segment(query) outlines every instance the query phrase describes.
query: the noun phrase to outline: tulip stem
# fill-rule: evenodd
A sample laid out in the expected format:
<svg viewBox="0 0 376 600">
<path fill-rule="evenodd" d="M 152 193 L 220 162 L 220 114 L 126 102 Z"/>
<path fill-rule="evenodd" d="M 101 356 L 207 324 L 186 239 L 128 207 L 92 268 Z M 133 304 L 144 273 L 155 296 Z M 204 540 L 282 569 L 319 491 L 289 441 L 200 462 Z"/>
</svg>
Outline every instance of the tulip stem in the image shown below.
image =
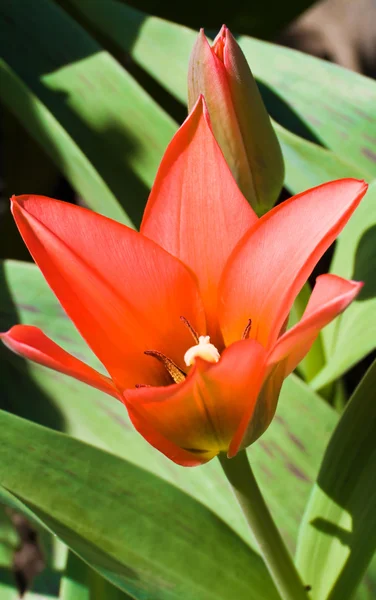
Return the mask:
<svg viewBox="0 0 376 600">
<path fill-rule="evenodd" d="M 283 600 L 308 600 L 307 592 L 290 555 L 274 522 L 260 490 L 250 465 L 245 451 L 240 451 L 234 458 L 228 459 L 225 454 L 220 454 L 219 458 L 221 465 L 247 521 L 254 535 L 271 576 Z"/>
</svg>

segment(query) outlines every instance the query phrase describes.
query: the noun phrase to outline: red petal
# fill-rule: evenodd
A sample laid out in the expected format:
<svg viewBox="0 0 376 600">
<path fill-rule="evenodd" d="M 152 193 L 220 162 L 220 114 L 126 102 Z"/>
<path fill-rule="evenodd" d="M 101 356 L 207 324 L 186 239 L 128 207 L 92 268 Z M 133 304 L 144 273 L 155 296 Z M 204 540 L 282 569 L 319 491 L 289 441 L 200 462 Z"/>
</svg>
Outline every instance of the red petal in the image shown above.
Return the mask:
<svg viewBox="0 0 376 600">
<path fill-rule="evenodd" d="M 18 354 L 37 363 L 72 377 L 119 399 L 119 394 L 110 378 L 106 377 L 87 365 L 64 350 L 49 338 L 37 327 L 24 325 L 16 325 L 7 332 L 0 334 L 0 338 L 6 346 Z"/>
<path fill-rule="evenodd" d="M 135 428 L 144 438 L 148 443 L 158 450 L 168 458 L 177 464 L 187 467 L 192 467 L 204 464 L 213 458 L 213 453 L 196 453 L 185 450 L 169 440 L 154 427 L 145 416 L 142 411 L 126 403 L 129 416 L 132 423 Z"/>
<path fill-rule="evenodd" d="M 162 452 L 177 462 L 160 440 L 169 440 L 173 447 L 182 449 L 194 455 L 199 462 L 206 462 L 222 451 L 226 451 L 234 434 L 245 416 L 249 419 L 256 402 L 258 393 L 262 383 L 266 361 L 266 354 L 262 346 L 253 340 L 244 340 L 234 344 L 224 352 L 218 363 L 214 364 L 198 359 L 195 366 L 183 384 L 157 388 L 144 388 L 126 391 L 125 404 L 138 415 L 137 428 L 143 436 Z M 150 435 L 150 430 L 160 435 L 159 441 Z"/>
<path fill-rule="evenodd" d="M 367 184 L 353 179 L 345 179 L 322 185 L 291 198 L 275 208 L 260 219 L 244 237 L 235 249 L 226 266 L 221 283 L 220 302 L 220 322 L 225 341 L 227 345 L 240 338 L 249 319 L 252 320 L 251 336 L 268 348 L 275 342 L 298 293 L 319 259 L 341 231 L 367 190 Z"/>
<path fill-rule="evenodd" d="M 268 360 L 269 364 L 276 363 L 284 359 L 284 366 L 285 377 L 294 370 L 297 365 L 305 356 L 318 335 L 320 330 L 347 308 L 357 295 L 362 287 L 362 282 L 350 281 L 331 274 L 327 274 L 318 277 L 306 309 L 300 322 L 284 334 L 277 342 L 272 351 Z"/>
<path fill-rule="evenodd" d="M 205 319 L 195 279 L 185 266 L 154 243 L 136 232 L 116 222 L 82 208 L 40 196 L 23 196 L 13 199 L 13 214 L 26 244 L 49 284 L 84 338 L 120 388 L 130 387 L 138 383 L 164 384 L 169 381 L 164 367 L 156 360 L 143 354 L 145 350 L 156 350 L 165 354 L 182 366 L 184 353 L 192 343 L 192 338 L 180 319 L 181 314 L 187 318 L 195 329 L 201 331 L 205 329 Z"/>
<path fill-rule="evenodd" d="M 242 236 L 257 219 L 253 211 L 239 190 L 212 133 L 204 100 L 200 97 L 192 112 L 176 134 L 167 149 L 159 169 L 145 212 L 141 228 L 142 233 L 156 242 L 191 268 L 197 276 L 206 311 L 209 331 L 214 345 L 221 346 L 217 320 L 217 287 L 224 266 L 231 251 Z"/>
</svg>

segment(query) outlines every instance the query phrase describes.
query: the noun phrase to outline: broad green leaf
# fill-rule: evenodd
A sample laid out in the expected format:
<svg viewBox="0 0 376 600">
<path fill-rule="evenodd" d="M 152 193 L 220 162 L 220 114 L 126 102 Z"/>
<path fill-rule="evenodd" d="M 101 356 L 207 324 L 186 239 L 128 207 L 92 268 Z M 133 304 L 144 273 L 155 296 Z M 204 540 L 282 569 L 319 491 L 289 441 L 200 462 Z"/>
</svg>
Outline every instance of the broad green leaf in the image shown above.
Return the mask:
<svg viewBox="0 0 376 600">
<path fill-rule="evenodd" d="M 111 398 L 74 380 L 44 368 L 24 363 L 4 348 L 1 355 L 7 366 L 0 395 L 2 407 L 49 426 L 66 431 L 71 434 L 117 454 L 175 484 L 213 510 L 247 541 L 252 543 L 249 533 L 228 489 L 223 484 L 223 477 L 216 460 L 198 469 L 183 469 L 176 466 L 146 443 L 129 422 L 125 408 Z M 250 456 L 273 513 L 289 546 L 294 548 L 298 525 L 310 490 L 311 482 L 316 476 L 320 460 L 330 434 L 336 422 L 336 414 L 296 377 L 290 377 L 284 385 L 276 419 L 263 438 L 249 449 Z M 6 329 L 19 320 L 40 327 L 66 349 L 99 369 L 98 363 L 62 311 L 39 271 L 34 265 L 9 261 L 4 266 L 3 293 L 0 300 L 0 330 Z M 290 490 L 287 502 L 286 489 Z"/>
<path fill-rule="evenodd" d="M 16 600 L 19 596 L 14 575 L 12 572 L 12 567 L 14 555 L 19 545 L 19 538 L 13 524 L 5 511 L 5 507 L 0 503 L 0 596 L 1 600 Z"/>
<path fill-rule="evenodd" d="M 117 61 L 101 48 L 94 39 L 65 12 L 50 0 L 36 0 L 31 3 L 24 0 L 6 0 L 0 6 L 0 20 L 1 54 L 6 64 L 51 113 L 77 145 L 114 195 L 125 209 L 132 220 L 139 220 L 150 187 L 154 178 L 161 157 L 176 128 L 175 123 L 150 97 L 120 65 Z"/>
<path fill-rule="evenodd" d="M 19 597 L 19 592 L 13 576 L 11 572 L 10 568 L 0 567 L 0 594 L 1 600 L 19 600 L 20 596 Z"/>
<path fill-rule="evenodd" d="M 0 425 L 3 432 L 0 450 L 0 484 L 30 509 L 69 546 L 115 584 L 137 599 L 151 597 L 156 600 L 191 599 L 227 599 L 232 596 L 246 600 L 251 589 L 255 600 L 267 598 L 278 600 L 278 596 L 261 558 L 248 547 L 228 526 L 205 507 L 170 484 L 120 458 L 68 436 L 40 426 L 0 410 Z"/>
<path fill-rule="evenodd" d="M 321 340 L 321 336 L 318 336 L 311 348 L 310 352 L 302 360 L 297 367 L 297 371 L 301 374 L 305 381 L 309 381 L 325 366 L 325 359 Z M 308 303 L 312 291 L 309 282 L 307 282 L 302 289 L 296 298 L 293 306 L 290 312 L 287 329 L 289 329 L 299 322 L 303 315 Z"/>
<path fill-rule="evenodd" d="M 128 225 L 132 225 L 126 214 L 98 172 L 79 147 L 53 114 L 21 80 L 4 61 L 0 59 L 0 100 L 19 120 L 28 132 L 51 158 L 61 172 L 85 201 L 86 205 L 99 213 L 104 214 Z M 27 192 L 38 193 L 39 189 L 31 188 L 14 191 L 18 194 Z"/>
<path fill-rule="evenodd" d="M 61 600 L 90 600 L 90 567 L 78 558 L 73 552 L 69 552 L 66 569 L 61 582 L 59 598 Z"/>
<path fill-rule="evenodd" d="M 132 597 L 115 587 L 107 580 L 102 577 L 88 565 L 72 552 L 69 552 L 67 564 L 60 588 L 59 600 L 132 600 Z"/>
<path fill-rule="evenodd" d="M 311 131 L 314 136 L 337 155 L 363 171 L 363 177 L 370 179 L 376 176 L 376 155 L 374 148 L 376 137 L 376 122 L 375 118 L 376 86 L 374 81 L 363 76 L 328 62 L 291 49 L 241 35 L 238 40 L 256 77 L 270 88 L 275 95 L 274 107 L 276 111 L 275 118 L 279 120 L 278 115 L 285 117 L 287 105 L 291 117 L 291 109 Z M 285 118 L 281 122 L 288 128 L 291 121 Z"/>
<path fill-rule="evenodd" d="M 375 436 L 376 418 L 375 390 L 376 386 L 376 362 L 374 362 L 353 395 L 333 435 L 325 455 L 300 531 L 297 559 L 305 581 L 312 586 L 312 600 L 346 600 L 351 598 L 375 552 L 376 546 L 376 444 Z"/>
<path fill-rule="evenodd" d="M 20 596 L 15 582 L 9 569 L 0 568 L 0 596 L 2 600 L 19 600 Z"/>
<path fill-rule="evenodd" d="M 364 577 L 362 585 L 358 588 L 354 596 L 354 600 L 374 600 L 376 593 L 376 583 L 375 579 L 369 574 L 376 573 L 376 553 L 372 560 L 368 569 L 367 575 Z"/>
<path fill-rule="evenodd" d="M 337 242 L 331 266 L 331 271 L 343 277 L 365 282 L 364 286 L 356 301 L 333 323 L 323 331 L 323 340 L 327 357 L 327 364 L 312 382 L 314 388 L 319 389 L 342 374 L 376 348 L 376 285 L 375 281 L 376 265 L 376 181 L 370 187 L 365 197 L 341 235 Z"/>
<path fill-rule="evenodd" d="M 182 103 L 186 104 L 187 92 L 187 73 L 189 56 L 197 36 L 197 33 L 187 28 L 155 17 L 149 16 L 126 5 L 112 0 L 99 0 L 94 4 L 88 0 L 63 0 L 67 4 L 73 6 L 88 23 L 118 45 L 123 50 L 130 53 L 134 61 L 144 69 Z M 344 177 L 364 177 L 364 171 L 356 165 L 350 164 L 346 158 L 341 159 L 333 153 L 290 132 L 280 125 L 275 124 L 277 134 L 282 147 L 286 166 L 286 184 L 292 193 L 296 193 L 329 180 Z M 248 56 L 251 68 L 253 64 L 252 57 Z M 277 52 L 279 47 L 273 46 Z"/>
<path fill-rule="evenodd" d="M 358 167 L 347 162 L 342 158 L 329 150 L 309 141 L 303 139 L 274 122 L 273 124 L 277 133 L 282 150 L 285 163 L 285 184 L 291 193 L 296 194 L 331 180 L 350 177 L 362 179 L 365 175 Z"/>
<path fill-rule="evenodd" d="M 23 596 L 22 595 L 22 600 L 57 600 L 59 597 L 58 592 L 55 588 L 58 581 L 57 574 L 47 569 L 45 569 L 42 574 L 37 576 L 33 581 L 31 590 L 27 590 Z M 19 596 L 17 595 L 14 600 L 19 599 Z M 48 583 L 50 579 L 51 583 Z"/>
<path fill-rule="evenodd" d="M 0 567 L 8 567 L 12 565 L 14 553 L 16 552 L 20 542 L 18 534 L 4 506 L 0 504 Z"/>
</svg>

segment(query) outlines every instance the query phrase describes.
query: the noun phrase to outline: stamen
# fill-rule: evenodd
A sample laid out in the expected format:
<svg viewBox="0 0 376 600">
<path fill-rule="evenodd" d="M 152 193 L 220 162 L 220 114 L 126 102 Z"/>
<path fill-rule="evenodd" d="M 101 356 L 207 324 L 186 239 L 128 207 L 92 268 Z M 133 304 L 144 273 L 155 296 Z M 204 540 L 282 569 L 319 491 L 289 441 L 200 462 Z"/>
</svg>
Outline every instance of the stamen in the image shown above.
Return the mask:
<svg viewBox="0 0 376 600">
<path fill-rule="evenodd" d="M 210 336 L 199 336 L 198 344 L 188 349 L 184 356 L 184 361 L 187 366 L 192 366 L 195 362 L 195 358 L 199 357 L 209 362 L 215 363 L 219 361 L 220 355 L 217 349 L 214 345 L 210 343 Z"/>
<path fill-rule="evenodd" d="M 184 316 L 180 316 L 180 320 L 184 323 L 189 330 L 193 337 L 196 344 L 199 344 L 199 337 L 197 333 L 193 328 L 189 322 Z"/>
<path fill-rule="evenodd" d="M 184 381 L 186 376 L 184 372 L 170 359 L 161 352 L 150 350 L 144 352 L 145 355 L 151 356 L 155 358 L 161 362 L 164 366 L 175 383 L 180 383 Z"/>
<path fill-rule="evenodd" d="M 146 384 L 135 384 L 135 388 L 137 389 L 142 388 L 147 388 L 151 387 L 150 385 Z"/>
<path fill-rule="evenodd" d="M 251 329 L 252 325 L 252 321 L 253 320 L 249 319 L 247 324 L 243 332 L 242 339 L 245 340 L 249 338 L 249 336 Z"/>
</svg>

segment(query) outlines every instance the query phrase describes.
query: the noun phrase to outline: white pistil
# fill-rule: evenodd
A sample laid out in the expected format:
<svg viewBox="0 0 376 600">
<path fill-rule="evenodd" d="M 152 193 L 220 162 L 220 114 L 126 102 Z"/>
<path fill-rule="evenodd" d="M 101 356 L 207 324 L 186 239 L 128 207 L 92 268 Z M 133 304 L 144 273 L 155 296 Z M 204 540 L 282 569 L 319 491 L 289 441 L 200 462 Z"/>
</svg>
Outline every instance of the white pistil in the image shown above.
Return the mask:
<svg viewBox="0 0 376 600">
<path fill-rule="evenodd" d="M 187 366 L 192 366 L 195 362 L 195 358 L 199 357 L 209 362 L 215 363 L 219 361 L 220 355 L 217 349 L 214 345 L 210 343 L 210 336 L 199 336 L 199 343 L 196 345 L 188 349 L 184 356 L 184 361 Z"/>
</svg>

